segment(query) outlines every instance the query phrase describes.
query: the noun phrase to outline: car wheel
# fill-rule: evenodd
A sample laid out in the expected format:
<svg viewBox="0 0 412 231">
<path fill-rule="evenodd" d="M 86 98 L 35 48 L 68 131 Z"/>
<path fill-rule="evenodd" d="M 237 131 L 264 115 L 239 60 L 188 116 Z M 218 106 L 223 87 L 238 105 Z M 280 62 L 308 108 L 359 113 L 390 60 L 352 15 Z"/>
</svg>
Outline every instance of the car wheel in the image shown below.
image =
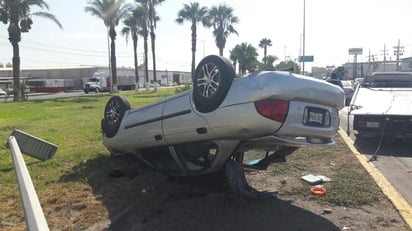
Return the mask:
<svg viewBox="0 0 412 231">
<path fill-rule="evenodd" d="M 193 99 L 197 110 L 203 113 L 207 113 L 214 110 L 222 103 L 226 96 L 229 90 L 233 80 L 235 76 L 235 72 L 233 67 L 229 60 L 219 56 L 211 55 L 204 58 L 198 65 L 192 80 L 193 82 Z"/>
<path fill-rule="evenodd" d="M 96 88 L 95 91 L 96 93 L 100 93 L 100 88 Z"/>
<path fill-rule="evenodd" d="M 125 98 L 121 96 L 113 96 L 108 102 L 106 105 L 104 113 L 104 117 L 102 120 L 101 124 L 102 130 L 105 136 L 109 138 L 111 138 L 115 136 L 118 131 L 123 117 L 126 111 L 127 111 L 132 108 L 131 107 L 129 101 Z"/>
</svg>

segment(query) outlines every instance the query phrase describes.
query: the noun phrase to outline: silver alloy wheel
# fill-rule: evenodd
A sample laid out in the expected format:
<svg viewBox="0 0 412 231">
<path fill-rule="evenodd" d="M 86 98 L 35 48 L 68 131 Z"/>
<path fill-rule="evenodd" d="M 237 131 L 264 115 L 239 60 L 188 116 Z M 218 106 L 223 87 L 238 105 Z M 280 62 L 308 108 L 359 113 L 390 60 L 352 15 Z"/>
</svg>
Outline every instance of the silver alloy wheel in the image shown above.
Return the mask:
<svg viewBox="0 0 412 231">
<path fill-rule="evenodd" d="M 201 67 L 202 71 L 202 77 L 198 79 L 197 80 L 197 86 L 201 92 L 202 96 L 207 98 L 214 95 L 219 88 L 220 84 L 220 73 L 218 68 L 215 64 L 211 63 L 207 63 Z"/>
<path fill-rule="evenodd" d="M 110 138 L 116 135 L 118 131 L 124 115 L 127 111 L 131 109 L 131 107 L 129 101 L 125 98 L 121 96 L 112 96 L 106 105 L 104 112 L 104 117 L 101 122 L 101 125 L 102 131 L 105 136 Z"/>
<path fill-rule="evenodd" d="M 235 74 L 233 66 L 228 59 L 225 59 L 224 57 L 213 55 L 209 55 L 202 60 L 198 65 L 194 74 L 192 78 L 193 86 L 193 99 L 196 108 L 199 112 L 206 113 L 210 112 L 214 110 L 222 103 L 226 96 L 231 86 Z"/>
<path fill-rule="evenodd" d="M 107 121 L 110 125 L 115 125 L 118 120 L 119 120 L 120 114 L 119 108 L 120 108 L 119 102 L 115 101 L 111 101 L 108 105 L 108 109 L 105 113 L 105 117 Z"/>
</svg>

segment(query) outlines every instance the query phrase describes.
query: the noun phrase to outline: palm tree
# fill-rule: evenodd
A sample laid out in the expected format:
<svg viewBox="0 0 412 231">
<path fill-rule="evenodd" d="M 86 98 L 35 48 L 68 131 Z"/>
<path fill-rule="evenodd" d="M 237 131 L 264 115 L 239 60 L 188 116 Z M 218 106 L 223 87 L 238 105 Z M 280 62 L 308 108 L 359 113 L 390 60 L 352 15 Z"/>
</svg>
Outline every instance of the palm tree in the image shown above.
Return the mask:
<svg viewBox="0 0 412 231">
<path fill-rule="evenodd" d="M 207 12 L 207 7 L 200 7 L 199 3 L 197 2 L 193 2 L 189 4 L 184 4 L 183 8 L 178 12 L 178 18 L 176 19 L 176 23 L 183 24 L 185 20 L 191 22 L 191 26 L 192 48 L 191 46 L 192 56 L 191 73 L 193 78 L 193 76 L 195 71 L 195 63 L 196 65 L 195 57 L 196 53 L 197 35 L 197 23 L 201 21 L 204 26 L 207 26 L 208 24 L 206 16 Z"/>
<path fill-rule="evenodd" d="M 138 39 L 138 35 L 143 33 L 141 29 L 144 22 L 142 19 L 144 14 L 144 10 L 143 8 L 139 6 L 134 9 L 133 10 L 126 18 L 123 22 L 125 25 L 121 32 L 126 38 L 126 42 L 128 41 L 129 35 L 131 36 L 133 43 L 134 63 L 135 71 L 135 75 L 137 87 L 138 90 L 139 86 L 139 82 L 138 63 L 137 51 Z"/>
<path fill-rule="evenodd" d="M 230 58 L 235 62 L 237 61 L 239 64 L 239 74 L 246 74 L 246 71 L 251 71 L 255 69 L 258 62 L 257 60 L 258 52 L 257 54 L 257 49 L 250 44 L 246 43 L 241 43 L 240 45 L 236 45 L 235 48 L 232 49 Z"/>
<path fill-rule="evenodd" d="M 156 13 L 156 6 L 165 1 L 166 0 L 136 0 L 136 2 L 141 3 L 143 7 L 145 7 L 147 11 L 146 18 L 148 28 L 150 31 L 150 36 L 152 52 L 153 70 L 153 78 L 154 82 L 157 82 L 156 69 L 156 41 L 155 43 L 156 37 L 155 31 L 156 27 L 156 22 L 160 20 L 160 18 Z M 157 90 L 156 86 L 154 90 Z"/>
<path fill-rule="evenodd" d="M 117 82 L 117 75 L 115 47 L 116 32 L 115 27 L 119 24 L 120 20 L 124 18 L 127 14 L 131 8 L 131 4 L 124 4 L 125 0 L 91 0 L 85 8 L 85 12 L 90 12 L 92 15 L 102 19 L 105 25 L 108 29 L 111 42 L 111 49 L 110 59 L 113 84 L 112 87 L 112 91 L 116 92 L 118 91 Z"/>
<path fill-rule="evenodd" d="M 149 82 L 148 63 L 148 31 L 149 13 L 148 0 L 136 0 L 137 3 L 140 3 L 140 6 L 142 10 L 142 14 L 141 19 L 142 20 L 141 29 L 142 29 L 141 34 L 143 36 L 144 42 L 144 59 L 145 79 L 145 84 L 146 90 L 149 90 Z"/>
<path fill-rule="evenodd" d="M 160 21 L 160 17 L 156 14 L 155 7 L 165 1 L 166 0 L 148 0 L 149 2 L 149 24 L 150 28 L 151 46 L 152 52 L 153 70 L 153 74 L 154 82 L 157 82 L 156 69 L 156 65 L 155 38 L 155 33 L 156 23 L 159 19 Z M 155 90 L 157 90 L 156 86 L 158 86 L 155 83 Z"/>
<path fill-rule="evenodd" d="M 217 47 L 219 48 L 219 52 L 220 56 L 223 56 L 223 50 L 225 47 L 228 36 L 233 33 L 237 35 L 237 31 L 234 29 L 233 25 L 239 23 L 239 18 L 233 15 L 233 9 L 224 4 L 220 4 L 219 6 L 213 6 L 209 11 L 208 15 L 208 19 L 210 23 L 209 25 L 213 27 L 213 33 Z"/>
<path fill-rule="evenodd" d="M 267 47 L 268 47 L 272 46 L 272 42 L 271 40 L 267 38 L 264 38 L 260 40 L 259 47 L 263 48 L 264 50 L 264 54 L 263 61 L 266 66 L 267 63 L 267 58 L 266 60 L 267 54 Z"/>
<path fill-rule="evenodd" d="M 8 28 L 9 40 L 12 45 L 13 49 L 13 56 L 12 60 L 13 72 L 13 85 L 14 101 L 18 101 L 22 98 L 21 95 L 24 95 L 24 91 L 20 91 L 20 66 L 19 47 L 19 43 L 21 40 L 21 33 L 29 32 L 33 23 L 32 16 L 37 16 L 49 19 L 55 22 L 61 30 L 63 28 L 61 24 L 54 15 L 43 11 L 31 12 L 31 8 L 34 6 L 44 9 L 49 10 L 49 5 L 45 1 L 41 0 L 0 0 L 0 21 L 7 25 L 8 23 Z"/>
<path fill-rule="evenodd" d="M 275 70 L 274 61 L 275 63 L 278 59 L 278 57 L 276 56 L 271 55 L 267 55 L 266 58 L 263 59 L 264 63 L 263 65 L 262 63 L 261 70 L 271 71 L 274 71 Z"/>
<path fill-rule="evenodd" d="M 230 57 L 229 57 L 233 62 L 234 67 L 236 68 L 237 65 L 240 61 L 242 54 L 241 46 L 237 45 L 230 51 Z M 239 63 L 238 69 L 239 76 L 241 73 L 241 68 Z"/>
<path fill-rule="evenodd" d="M 153 77 L 155 82 L 157 82 L 156 69 L 155 45 L 155 33 L 154 31 L 156 27 L 156 22 L 161 19 L 160 18 L 156 13 L 155 8 L 156 4 L 157 6 L 165 0 L 135 0 L 136 2 L 141 4 L 141 6 L 145 9 L 145 13 L 143 17 L 144 22 L 145 20 L 145 26 L 141 29 L 143 29 L 143 34 L 145 41 L 145 58 L 147 58 L 148 49 L 147 46 L 147 38 L 149 34 L 150 29 L 151 45 L 152 54 L 153 68 Z M 155 88 L 155 92 L 157 90 L 156 86 Z M 147 86 L 148 84 L 148 78 L 147 80 Z M 148 85 L 146 88 L 148 89 Z"/>
<path fill-rule="evenodd" d="M 277 66 L 276 64 L 276 69 L 279 70 L 291 69 L 294 70 L 290 72 L 296 73 L 300 73 L 300 69 L 298 64 L 296 62 L 289 60 L 288 62 L 284 61 L 280 62 Z"/>
</svg>

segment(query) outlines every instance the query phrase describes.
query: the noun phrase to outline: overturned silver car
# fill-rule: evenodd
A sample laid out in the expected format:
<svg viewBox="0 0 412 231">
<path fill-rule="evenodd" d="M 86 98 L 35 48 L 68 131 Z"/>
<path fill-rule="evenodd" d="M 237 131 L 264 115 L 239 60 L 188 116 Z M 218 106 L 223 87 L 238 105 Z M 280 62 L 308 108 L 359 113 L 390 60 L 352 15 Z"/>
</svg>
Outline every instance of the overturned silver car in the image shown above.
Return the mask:
<svg viewBox="0 0 412 231">
<path fill-rule="evenodd" d="M 247 150 L 254 149 L 285 155 L 289 154 L 301 146 L 325 146 L 334 144 L 333 137 L 336 133 L 339 125 L 338 110 L 344 107 L 345 99 L 343 90 L 326 82 L 307 77 L 286 72 L 257 72 L 236 79 L 233 67 L 229 61 L 221 57 L 212 55 L 204 58 L 198 65 L 193 80 L 193 89 L 177 94 L 153 103 L 132 109 L 126 98 L 114 95 L 107 103 L 101 125 L 103 134 L 103 143 L 112 154 L 133 153 L 149 165 L 171 175 L 193 175 L 211 173 L 226 168 L 241 171 L 239 167 L 233 167 L 233 163 L 242 163 L 243 155 Z"/>
</svg>

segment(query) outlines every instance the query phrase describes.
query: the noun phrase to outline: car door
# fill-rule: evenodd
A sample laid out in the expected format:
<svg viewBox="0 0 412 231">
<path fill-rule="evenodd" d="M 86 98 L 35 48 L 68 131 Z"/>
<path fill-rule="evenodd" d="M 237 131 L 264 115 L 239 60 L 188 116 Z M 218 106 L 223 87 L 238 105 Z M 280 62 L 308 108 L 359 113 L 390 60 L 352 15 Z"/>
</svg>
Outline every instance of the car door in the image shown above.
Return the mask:
<svg viewBox="0 0 412 231">
<path fill-rule="evenodd" d="M 142 108 L 137 109 L 139 110 L 130 111 L 127 115 L 126 120 L 124 124 L 124 131 L 121 135 L 121 140 L 124 140 L 125 143 L 133 143 L 133 149 L 147 148 L 157 146 L 165 146 L 165 140 L 162 131 L 162 115 L 164 103 L 158 103 Z"/>
<path fill-rule="evenodd" d="M 166 102 L 163 112 L 163 121 L 162 125 L 165 138 L 168 145 L 172 145 L 181 143 L 185 143 L 203 140 L 212 139 L 213 137 L 206 121 L 203 117 L 198 114 L 193 110 L 191 105 L 190 94 L 187 94 L 170 100 Z"/>
</svg>

